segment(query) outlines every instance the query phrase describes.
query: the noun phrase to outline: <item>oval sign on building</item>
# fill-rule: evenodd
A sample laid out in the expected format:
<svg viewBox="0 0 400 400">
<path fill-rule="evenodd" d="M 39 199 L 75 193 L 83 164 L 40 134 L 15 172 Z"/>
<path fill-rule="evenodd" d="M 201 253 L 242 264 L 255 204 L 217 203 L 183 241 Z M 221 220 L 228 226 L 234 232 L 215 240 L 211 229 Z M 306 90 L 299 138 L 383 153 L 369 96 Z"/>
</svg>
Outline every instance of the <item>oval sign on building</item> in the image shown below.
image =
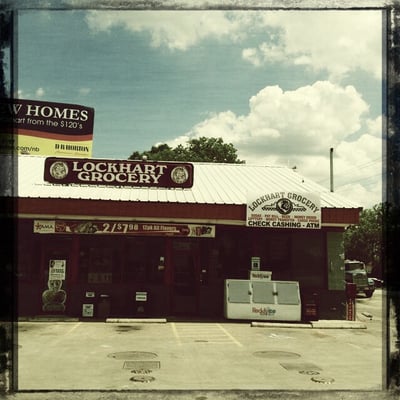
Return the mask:
<svg viewBox="0 0 400 400">
<path fill-rule="evenodd" d="M 321 229 L 321 220 L 320 197 L 318 193 L 303 193 L 291 191 L 280 191 L 282 192 L 253 193 L 249 193 L 247 199 L 247 203 L 246 226 L 253 227 L 276 228 L 307 229 Z"/>
<path fill-rule="evenodd" d="M 63 158 L 48 157 L 45 162 L 44 180 L 51 183 L 62 184 L 79 184 L 100 185 L 123 186 L 134 186 L 176 188 L 189 188 L 193 186 L 193 165 L 189 163 L 167 162 L 152 162 L 124 160 L 87 159 Z"/>
</svg>

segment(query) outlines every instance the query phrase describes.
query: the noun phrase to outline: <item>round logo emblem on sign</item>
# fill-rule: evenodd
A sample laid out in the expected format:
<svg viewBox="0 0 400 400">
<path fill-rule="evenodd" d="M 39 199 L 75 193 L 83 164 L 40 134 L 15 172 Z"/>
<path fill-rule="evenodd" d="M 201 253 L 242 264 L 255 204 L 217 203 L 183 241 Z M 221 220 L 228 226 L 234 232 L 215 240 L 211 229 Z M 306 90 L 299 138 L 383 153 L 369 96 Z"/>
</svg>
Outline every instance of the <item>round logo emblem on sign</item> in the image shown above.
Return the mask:
<svg viewBox="0 0 400 400">
<path fill-rule="evenodd" d="M 61 161 L 57 161 L 52 164 L 49 170 L 52 177 L 56 179 L 61 179 L 65 178 L 68 174 L 68 167 L 66 163 Z"/>
<path fill-rule="evenodd" d="M 276 208 L 279 213 L 283 215 L 286 215 L 293 211 L 293 206 L 292 202 L 288 199 L 287 198 L 283 198 L 279 200 L 278 200 L 276 204 Z"/>
<path fill-rule="evenodd" d="M 182 166 L 176 166 L 171 172 L 171 177 L 172 181 L 178 184 L 182 184 L 186 182 L 187 181 L 189 177 L 189 173 L 186 167 Z"/>
</svg>

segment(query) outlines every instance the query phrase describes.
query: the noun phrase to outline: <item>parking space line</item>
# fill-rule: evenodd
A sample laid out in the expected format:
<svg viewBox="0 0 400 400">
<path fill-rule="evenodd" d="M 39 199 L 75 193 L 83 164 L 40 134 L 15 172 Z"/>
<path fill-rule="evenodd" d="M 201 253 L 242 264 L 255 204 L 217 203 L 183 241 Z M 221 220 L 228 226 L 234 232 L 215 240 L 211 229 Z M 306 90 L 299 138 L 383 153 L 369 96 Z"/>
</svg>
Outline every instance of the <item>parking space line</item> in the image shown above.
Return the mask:
<svg viewBox="0 0 400 400">
<path fill-rule="evenodd" d="M 79 322 L 73 326 L 67 333 L 68 334 L 75 330 L 76 328 L 82 324 L 82 322 Z"/>
<path fill-rule="evenodd" d="M 176 324 L 173 322 L 171 322 L 171 327 L 178 344 L 178 345 L 182 345 L 182 343 L 176 327 Z"/>
<path fill-rule="evenodd" d="M 60 336 L 54 341 L 50 344 L 53 345 L 55 345 L 59 343 L 60 341 L 64 340 L 66 336 L 67 336 L 80 326 L 82 323 L 83 322 L 78 322 L 67 331 L 64 335 Z"/>
<path fill-rule="evenodd" d="M 364 349 L 362 347 L 352 343 L 347 343 L 347 345 L 348 345 L 355 348 L 359 350 L 360 350 Z"/>
<path fill-rule="evenodd" d="M 195 341 L 196 342 L 206 342 L 212 344 L 227 344 L 231 343 L 243 348 L 243 345 L 221 325 L 217 323 L 208 324 L 200 326 L 197 324 L 194 325 L 189 323 L 177 323 L 171 322 L 171 326 L 173 333 L 178 345 L 182 345 L 183 343 Z"/>
<path fill-rule="evenodd" d="M 243 347 L 243 345 L 235 338 L 223 327 L 218 323 L 216 325 L 229 337 L 232 341 L 240 347 Z"/>
</svg>

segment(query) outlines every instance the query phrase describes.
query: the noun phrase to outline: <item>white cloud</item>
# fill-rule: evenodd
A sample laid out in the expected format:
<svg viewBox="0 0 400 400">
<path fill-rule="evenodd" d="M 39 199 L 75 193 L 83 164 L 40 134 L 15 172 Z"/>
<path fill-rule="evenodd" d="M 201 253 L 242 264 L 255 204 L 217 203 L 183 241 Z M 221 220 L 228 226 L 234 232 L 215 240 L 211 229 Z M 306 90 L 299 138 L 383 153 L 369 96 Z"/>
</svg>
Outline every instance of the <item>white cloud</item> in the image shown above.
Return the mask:
<svg viewBox="0 0 400 400">
<path fill-rule="evenodd" d="M 378 136 L 376 137 L 382 138 L 382 117 L 380 116 L 373 120 L 370 120 L 370 119 L 366 121 L 368 129 L 368 133 L 373 136 Z"/>
<path fill-rule="evenodd" d="M 334 191 L 338 194 L 351 200 L 357 204 L 364 208 L 372 208 L 373 206 L 382 202 L 382 198 L 381 183 L 377 182 L 372 186 L 364 186 L 359 183 L 345 185 Z"/>
<path fill-rule="evenodd" d="M 245 34 L 243 22 L 243 18 L 230 18 L 228 13 L 220 11 L 204 11 L 200 12 L 182 11 L 165 11 L 121 12 L 115 11 L 111 12 L 95 11 L 90 11 L 87 15 L 86 20 L 90 29 L 94 32 L 107 31 L 114 27 L 121 26 L 127 30 L 133 32 L 149 32 L 152 46 L 159 47 L 164 45 L 173 50 L 185 50 L 203 40 L 211 37 L 216 39 L 224 37 L 228 37 L 233 40 L 237 40 L 240 36 Z"/>
<path fill-rule="evenodd" d="M 382 138 L 381 116 L 373 120 L 367 120 L 367 131 L 360 136 L 355 140 L 343 140 L 334 148 L 333 157 L 333 181 L 334 191 L 339 194 L 366 208 L 370 207 L 382 201 L 382 188 L 383 166 L 382 147 L 383 143 Z M 302 174 L 319 183 L 326 188 L 330 188 L 330 166 L 329 149 L 327 148 L 325 152 L 319 156 L 295 157 L 290 160 L 290 166 L 297 165 Z"/>
<path fill-rule="evenodd" d="M 253 48 L 247 48 L 242 51 L 242 56 L 244 60 L 246 60 L 252 64 L 257 67 L 261 66 L 262 62 L 262 61 L 259 56 L 258 51 L 257 49 Z"/>
<path fill-rule="evenodd" d="M 362 200 L 370 202 L 372 201 L 375 203 L 381 201 L 382 189 L 383 162 L 382 151 L 383 146 L 381 123 L 380 125 L 381 118 L 380 117 L 373 121 L 368 121 L 367 125 L 369 130 L 360 136 L 357 140 L 349 142 L 342 142 L 337 148 L 338 165 L 337 170 L 337 190 L 341 192 L 350 190 L 353 185 L 355 191 L 360 184 L 370 195 Z M 381 131 L 377 134 L 378 129 Z"/>
<path fill-rule="evenodd" d="M 318 81 L 312 85 L 299 88 L 293 91 L 283 91 L 279 86 L 270 86 L 263 89 L 249 100 L 249 111 L 248 115 L 238 116 L 234 112 L 228 111 L 213 115 L 193 127 L 188 133 L 168 142 L 172 147 L 196 137 L 222 137 L 226 143 L 232 143 L 238 151 L 238 157 L 248 163 L 296 166 L 301 174 L 329 188 L 330 164 L 329 159 L 330 147 L 334 148 L 334 163 L 335 187 L 350 198 L 364 206 L 370 206 L 380 201 L 381 186 L 381 177 L 380 173 L 382 140 L 381 135 L 381 117 L 374 120 L 363 119 L 367 116 L 368 106 L 352 86 L 343 87 L 326 81 Z M 368 128 L 357 140 L 350 140 L 351 136 L 360 131 L 363 124 Z M 359 197 L 358 183 L 371 195 Z M 351 195 L 345 184 L 353 189 Z"/>
<path fill-rule="evenodd" d="M 31 92 L 27 92 L 21 89 L 18 89 L 14 94 L 15 97 L 21 99 L 37 99 L 42 98 L 46 94 L 45 90 L 42 87 L 38 87 L 33 94 Z"/>
<path fill-rule="evenodd" d="M 225 142 L 232 143 L 238 150 L 238 157 L 250 163 L 296 165 L 300 173 L 329 187 L 329 148 L 334 147 L 334 160 L 335 190 L 366 207 L 379 202 L 381 190 L 380 163 L 382 140 L 381 118 L 368 120 L 369 107 L 355 87 L 339 84 L 351 72 L 364 71 L 377 79 L 381 79 L 382 42 L 381 37 L 382 12 L 378 11 L 343 11 L 264 11 L 257 12 L 191 11 L 156 11 L 131 12 L 89 11 L 86 20 L 92 32 L 106 32 L 116 27 L 121 27 L 130 32 L 147 34 L 152 46 L 184 51 L 208 39 L 231 39 L 241 50 L 243 59 L 257 67 L 273 64 L 282 64 L 305 67 L 312 72 L 325 73 L 329 79 L 293 90 L 284 91 L 279 85 L 265 87 L 249 99 L 249 110 L 247 114 L 237 115 L 229 110 L 213 114 L 193 127 L 190 131 L 168 142 L 173 147 L 195 137 L 222 137 Z M 244 38 L 252 40 L 254 45 L 240 48 Z"/>
<path fill-rule="evenodd" d="M 378 79 L 382 79 L 382 41 L 381 37 L 382 15 L 380 11 L 343 11 L 305 11 L 299 12 L 283 11 L 264 14 L 263 22 L 266 27 L 279 28 L 280 35 L 278 43 L 272 42 L 260 43 L 257 47 L 245 49 L 242 54 L 243 58 L 257 66 L 269 63 L 284 62 L 290 65 L 303 65 L 315 71 L 328 71 L 330 80 L 337 80 L 342 78 L 351 71 L 364 70 L 371 74 Z"/>
<path fill-rule="evenodd" d="M 86 87 L 81 87 L 83 88 L 79 88 L 79 91 L 78 89 L 80 95 L 86 96 L 87 95 L 91 92 L 91 89 Z"/>
<path fill-rule="evenodd" d="M 326 81 L 318 81 L 312 85 L 303 87 L 292 91 L 284 91 L 278 86 L 267 86 L 249 100 L 249 113 L 244 116 L 238 116 L 232 112 L 228 111 L 213 115 L 195 126 L 187 133 L 186 137 L 213 136 L 218 136 L 236 145 L 249 161 L 258 160 L 266 154 L 288 157 L 301 154 L 306 155 L 320 154 L 328 148 L 335 146 L 345 137 L 358 131 L 361 125 L 361 116 L 368 111 L 368 106 L 353 86 L 342 87 Z"/>
<path fill-rule="evenodd" d="M 237 12 L 213 11 L 89 11 L 86 17 L 87 24 L 93 32 L 109 31 L 115 27 L 121 27 L 132 32 L 145 32 L 149 34 L 152 46 L 156 47 L 165 46 L 172 50 L 186 50 L 206 39 L 215 39 L 228 38 L 235 42 L 246 37 L 259 38 L 263 41 L 254 46 L 242 49 L 242 58 L 256 66 L 283 62 L 288 65 L 303 66 L 318 72 L 328 72 L 330 80 L 339 80 L 351 72 L 362 70 L 372 74 L 377 80 L 382 78 L 382 41 L 381 37 L 382 15 L 380 11 L 367 10 L 315 11 L 243 11 Z"/>
<path fill-rule="evenodd" d="M 345 197 L 366 208 L 370 207 L 382 201 L 382 191 L 383 163 L 382 150 L 383 146 L 382 129 L 382 120 L 380 116 L 375 119 L 366 121 L 366 131 L 361 134 L 357 139 L 353 140 L 346 139 L 342 141 L 334 148 L 333 157 L 333 173 L 334 179 L 333 183 L 335 192 Z M 293 159 L 291 164 L 297 163 L 301 173 L 328 188 L 330 187 L 330 165 L 329 152 L 328 148 L 322 156 L 300 157 L 297 159 Z"/>
<path fill-rule="evenodd" d="M 39 97 L 40 98 L 44 96 L 45 94 L 45 90 L 41 87 L 37 89 L 35 93 L 36 97 Z"/>
</svg>

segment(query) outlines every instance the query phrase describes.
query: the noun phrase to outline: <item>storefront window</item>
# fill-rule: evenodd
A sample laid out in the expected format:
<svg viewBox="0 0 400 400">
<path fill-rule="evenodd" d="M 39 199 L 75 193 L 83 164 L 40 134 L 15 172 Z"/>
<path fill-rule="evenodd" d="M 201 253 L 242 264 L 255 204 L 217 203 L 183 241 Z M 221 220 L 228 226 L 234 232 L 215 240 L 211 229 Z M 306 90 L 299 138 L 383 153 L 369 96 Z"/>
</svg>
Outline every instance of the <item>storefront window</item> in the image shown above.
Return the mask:
<svg viewBox="0 0 400 400">
<path fill-rule="evenodd" d="M 18 253 L 17 257 L 18 265 L 17 276 L 19 281 L 28 281 L 39 274 L 39 266 L 38 259 L 39 257 L 37 253 L 38 246 L 34 246 L 34 242 L 26 239 L 27 238 L 21 238 L 18 242 Z"/>
<path fill-rule="evenodd" d="M 325 268 L 324 263 L 325 258 L 324 251 L 324 235 L 319 232 L 308 232 L 303 234 L 297 233 L 295 234 L 293 242 L 293 253 L 295 256 L 293 260 L 293 268 L 296 272 L 296 280 L 299 281 L 302 288 L 320 288 L 324 286 L 324 282 L 325 276 L 324 272 Z"/>
<path fill-rule="evenodd" d="M 205 286 L 212 285 L 217 282 L 221 282 L 222 278 L 222 265 L 219 261 L 219 251 L 215 244 L 211 240 L 204 239 L 199 242 L 200 248 L 200 252 L 199 256 L 200 262 L 199 266 L 200 270 L 200 285 Z"/>
<path fill-rule="evenodd" d="M 287 234 L 277 234 L 275 235 L 271 235 L 268 239 L 268 257 L 267 262 L 272 266 L 281 267 L 279 268 L 288 269 L 290 266 L 290 257 L 291 253 L 290 248 L 290 236 Z"/>
<path fill-rule="evenodd" d="M 218 272 L 223 279 L 247 279 L 248 271 L 250 268 L 250 260 L 251 254 L 249 249 L 250 247 L 248 238 L 240 230 L 232 228 L 234 229 L 227 229 L 221 232 L 220 239 L 218 243 Z"/>
<path fill-rule="evenodd" d="M 253 255 L 260 257 L 260 270 L 272 271 L 272 280 L 290 280 L 293 278 L 292 273 L 292 234 L 287 232 L 261 232 L 258 238 L 254 239 L 256 242 L 257 254 Z"/>
<path fill-rule="evenodd" d="M 109 284 L 113 282 L 113 258 L 112 249 L 108 248 L 91 248 L 89 254 L 89 265 L 87 278 L 88 278 L 87 282 L 91 284 L 93 283 L 98 284 Z"/>
<path fill-rule="evenodd" d="M 80 282 L 91 284 L 109 284 L 118 282 L 120 279 L 120 274 L 121 270 L 120 263 L 121 255 L 119 255 L 121 247 L 119 241 L 114 238 L 102 238 L 103 240 L 88 238 L 82 238 L 79 253 L 79 272 Z"/>
<path fill-rule="evenodd" d="M 124 265 L 123 278 L 123 282 L 146 283 L 163 283 L 165 266 L 164 241 L 162 238 L 127 238 L 126 245 L 126 257 Z"/>
<path fill-rule="evenodd" d="M 71 239 L 67 237 L 56 237 L 48 236 L 41 250 L 42 250 L 44 256 L 43 260 L 43 264 L 41 266 L 41 273 L 44 278 L 44 282 L 47 284 L 49 277 L 49 267 L 52 260 L 64 260 L 66 265 L 66 274 L 68 274 L 68 269 L 70 268 L 70 264 L 71 243 Z"/>
<path fill-rule="evenodd" d="M 17 250 L 17 254 L 15 259 L 17 262 L 17 276 L 19 281 L 29 281 L 40 275 L 40 247 L 39 242 L 35 236 L 33 239 L 31 235 L 32 227 L 30 223 L 21 223 L 18 225 Z"/>
</svg>

